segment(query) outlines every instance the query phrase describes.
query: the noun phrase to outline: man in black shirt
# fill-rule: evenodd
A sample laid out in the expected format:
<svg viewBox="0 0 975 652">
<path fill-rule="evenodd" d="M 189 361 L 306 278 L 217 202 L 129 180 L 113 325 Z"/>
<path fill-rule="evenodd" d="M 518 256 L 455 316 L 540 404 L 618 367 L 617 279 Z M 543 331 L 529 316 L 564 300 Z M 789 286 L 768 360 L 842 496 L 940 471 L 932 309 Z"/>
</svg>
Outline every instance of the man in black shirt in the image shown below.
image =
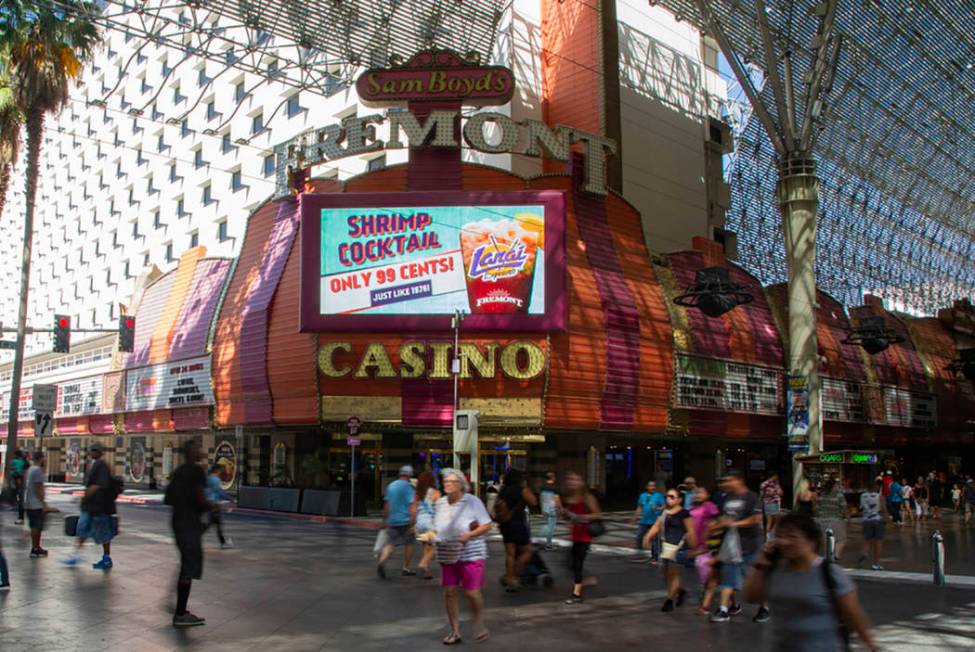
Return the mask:
<svg viewBox="0 0 975 652">
<path fill-rule="evenodd" d="M 113 562 L 110 555 L 111 549 L 111 541 L 115 533 L 111 516 L 116 513 L 115 497 L 111 473 L 107 463 L 102 458 L 103 450 L 101 444 L 93 443 L 90 447 L 90 457 L 94 460 L 87 474 L 85 492 L 81 500 L 81 508 L 77 528 L 77 539 L 75 552 L 63 561 L 64 565 L 75 566 L 80 562 L 80 550 L 86 539 L 92 538 L 96 544 L 102 544 L 103 556 L 101 560 L 92 565 L 95 569 L 106 570 L 113 568 Z"/>
<path fill-rule="evenodd" d="M 188 440 L 183 446 L 184 462 L 174 472 L 166 491 L 165 502 L 172 507 L 172 526 L 181 561 L 177 587 L 177 607 L 172 621 L 174 627 L 191 627 L 205 624 L 205 620 L 187 611 L 187 604 L 193 579 L 201 579 L 203 563 L 202 538 L 205 528 L 200 517 L 215 507 L 206 498 L 206 472 L 198 463 L 201 458 L 200 443 L 196 440 Z"/>
</svg>

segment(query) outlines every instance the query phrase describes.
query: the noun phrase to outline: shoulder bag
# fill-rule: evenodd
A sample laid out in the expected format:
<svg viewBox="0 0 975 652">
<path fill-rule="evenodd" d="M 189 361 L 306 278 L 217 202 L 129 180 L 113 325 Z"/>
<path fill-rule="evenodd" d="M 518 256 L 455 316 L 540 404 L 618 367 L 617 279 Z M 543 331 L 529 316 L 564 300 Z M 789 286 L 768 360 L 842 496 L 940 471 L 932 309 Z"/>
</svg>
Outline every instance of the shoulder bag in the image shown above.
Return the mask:
<svg viewBox="0 0 975 652">
<path fill-rule="evenodd" d="M 458 537 L 440 541 L 436 544 L 436 553 L 438 562 L 444 565 L 450 565 L 458 562 L 465 543 L 460 541 Z M 467 503 L 468 498 L 466 495 L 457 503 L 456 510 L 447 527 L 447 532 L 451 534 L 457 522 L 461 515 L 464 511 Z"/>
<path fill-rule="evenodd" d="M 838 632 L 841 640 L 844 652 L 848 652 L 852 649 L 850 642 L 850 632 L 843 620 L 842 615 L 839 609 L 839 599 L 836 593 L 835 581 L 833 577 L 828 559 L 824 558 L 820 566 L 829 599 L 837 619 L 838 625 Z"/>
</svg>

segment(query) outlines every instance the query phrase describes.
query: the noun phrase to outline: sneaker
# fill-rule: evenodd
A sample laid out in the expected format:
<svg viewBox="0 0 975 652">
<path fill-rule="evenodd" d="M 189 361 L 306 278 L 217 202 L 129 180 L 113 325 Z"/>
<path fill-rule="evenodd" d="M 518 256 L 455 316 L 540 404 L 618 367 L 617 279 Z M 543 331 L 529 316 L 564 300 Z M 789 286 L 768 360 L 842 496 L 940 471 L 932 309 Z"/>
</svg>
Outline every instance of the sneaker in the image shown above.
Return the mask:
<svg viewBox="0 0 975 652">
<path fill-rule="evenodd" d="M 742 610 L 742 607 L 740 603 L 736 603 L 730 606 L 728 611 L 729 615 L 734 616 L 741 614 Z"/>
<path fill-rule="evenodd" d="M 415 576 L 417 575 L 416 571 L 409 569 L 402 569 L 401 574 L 403 576 Z"/>
<path fill-rule="evenodd" d="M 0 592 L 7 592 L 11 590 L 11 586 L 9 582 L 8 583 L 0 584 Z"/>
<path fill-rule="evenodd" d="M 753 618 L 753 622 L 758 623 L 764 623 L 770 621 L 770 610 L 765 607 L 760 607 L 756 614 Z"/>
<path fill-rule="evenodd" d="M 722 623 L 730 621 L 730 617 L 729 612 L 723 609 L 720 609 L 713 614 L 712 614 L 709 620 L 713 623 Z"/>
<path fill-rule="evenodd" d="M 39 547 L 38 549 L 34 549 L 30 551 L 30 558 L 39 558 L 48 556 L 48 551 Z"/>
<path fill-rule="evenodd" d="M 680 589 L 678 592 L 675 603 L 677 607 L 681 607 L 684 603 L 686 599 L 687 593 L 686 589 Z"/>
<path fill-rule="evenodd" d="M 197 616 L 187 611 L 184 615 L 174 615 L 172 623 L 174 627 L 182 628 L 205 625 L 205 619 Z"/>
<path fill-rule="evenodd" d="M 670 612 L 674 611 L 675 607 L 675 603 L 673 599 L 668 598 L 663 604 L 661 611 L 666 612 Z"/>
<path fill-rule="evenodd" d="M 220 544 L 221 549 L 228 549 L 233 548 L 235 547 L 233 542 L 231 538 L 226 538 L 225 541 Z"/>
<path fill-rule="evenodd" d="M 702 615 L 706 616 L 710 614 L 710 613 L 709 609 L 708 609 L 703 606 L 699 606 L 695 608 L 698 615 Z"/>
<path fill-rule="evenodd" d="M 656 566 L 659 563 L 657 559 L 653 558 L 652 558 L 647 562 L 651 565 L 652 565 Z"/>
<path fill-rule="evenodd" d="M 81 560 L 80 556 L 76 555 L 70 555 L 62 560 L 62 564 L 66 566 L 73 567 L 80 565 Z"/>
<path fill-rule="evenodd" d="M 884 570 L 884 567 L 878 564 L 874 564 L 871 566 L 871 570 L 877 571 L 881 571 Z"/>
<path fill-rule="evenodd" d="M 377 573 L 378 577 L 382 579 L 386 579 L 386 573 L 383 565 L 378 563 L 377 568 Z"/>
<path fill-rule="evenodd" d="M 565 600 L 565 604 L 569 605 L 574 604 L 578 604 L 583 602 L 583 597 L 580 595 L 571 594 L 569 598 Z"/>
<path fill-rule="evenodd" d="M 24 522 L 24 520 L 22 519 L 16 519 L 14 523 L 17 524 L 23 524 Z"/>
<path fill-rule="evenodd" d="M 93 564 L 93 568 L 97 570 L 107 570 L 113 568 L 113 563 L 111 558 L 105 555 L 100 561 Z"/>
</svg>

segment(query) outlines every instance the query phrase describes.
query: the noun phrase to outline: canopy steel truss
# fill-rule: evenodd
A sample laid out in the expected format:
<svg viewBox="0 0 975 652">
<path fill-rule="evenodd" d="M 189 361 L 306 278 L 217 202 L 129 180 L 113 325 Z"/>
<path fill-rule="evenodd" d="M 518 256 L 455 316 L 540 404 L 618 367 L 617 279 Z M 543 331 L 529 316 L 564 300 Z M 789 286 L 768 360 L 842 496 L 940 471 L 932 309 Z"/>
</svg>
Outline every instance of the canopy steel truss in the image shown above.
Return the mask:
<svg viewBox="0 0 975 652">
<path fill-rule="evenodd" d="M 975 15 L 965 3 L 862 0 L 839 0 L 834 14 L 828 15 L 830 2 L 800 0 L 652 0 L 713 35 L 720 31 L 741 65 L 761 66 L 769 82 L 756 95 L 768 109 L 766 117 L 759 108 L 742 133 L 733 167 L 728 171 L 734 198 L 727 225 L 738 232 L 742 262 L 769 283 L 786 278 L 782 239 L 769 237 L 780 226 L 774 206 L 778 163 L 791 145 L 808 146 L 819 162 L 822 193 L 818 276 L 820 285 L 847 303 L 858 303 L 866 291 L 886 297 L 895 308 L 929 314 L 975 291 L 975 110 Z M 769 136 L 770 126 L 785 137 L 779 142 Z M 791 113 L 800 133 L 789 134 Z"/>
</svg>

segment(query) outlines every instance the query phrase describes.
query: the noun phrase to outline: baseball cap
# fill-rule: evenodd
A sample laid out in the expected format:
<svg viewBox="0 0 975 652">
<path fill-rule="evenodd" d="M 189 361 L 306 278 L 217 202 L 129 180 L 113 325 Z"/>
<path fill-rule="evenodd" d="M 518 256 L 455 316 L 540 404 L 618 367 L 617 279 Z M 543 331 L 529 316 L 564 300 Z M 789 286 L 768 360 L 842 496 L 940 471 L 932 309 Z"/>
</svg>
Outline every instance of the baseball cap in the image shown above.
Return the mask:
<svg viewBox="0 0 975 652">
<path fill-rule="evenodd" d="M 103 447 L 100 443 L 94 442 L 96 443 L 92 443 L 89 447 L 89 451 L 92 452 L 103 452 Z"/>
<path fill-rule="evenodd" d="M 414 472 L 413 467 L 409 465 L 403 465 L 399 470 L 399 476 L 412 476 Z"/>
</svg>

